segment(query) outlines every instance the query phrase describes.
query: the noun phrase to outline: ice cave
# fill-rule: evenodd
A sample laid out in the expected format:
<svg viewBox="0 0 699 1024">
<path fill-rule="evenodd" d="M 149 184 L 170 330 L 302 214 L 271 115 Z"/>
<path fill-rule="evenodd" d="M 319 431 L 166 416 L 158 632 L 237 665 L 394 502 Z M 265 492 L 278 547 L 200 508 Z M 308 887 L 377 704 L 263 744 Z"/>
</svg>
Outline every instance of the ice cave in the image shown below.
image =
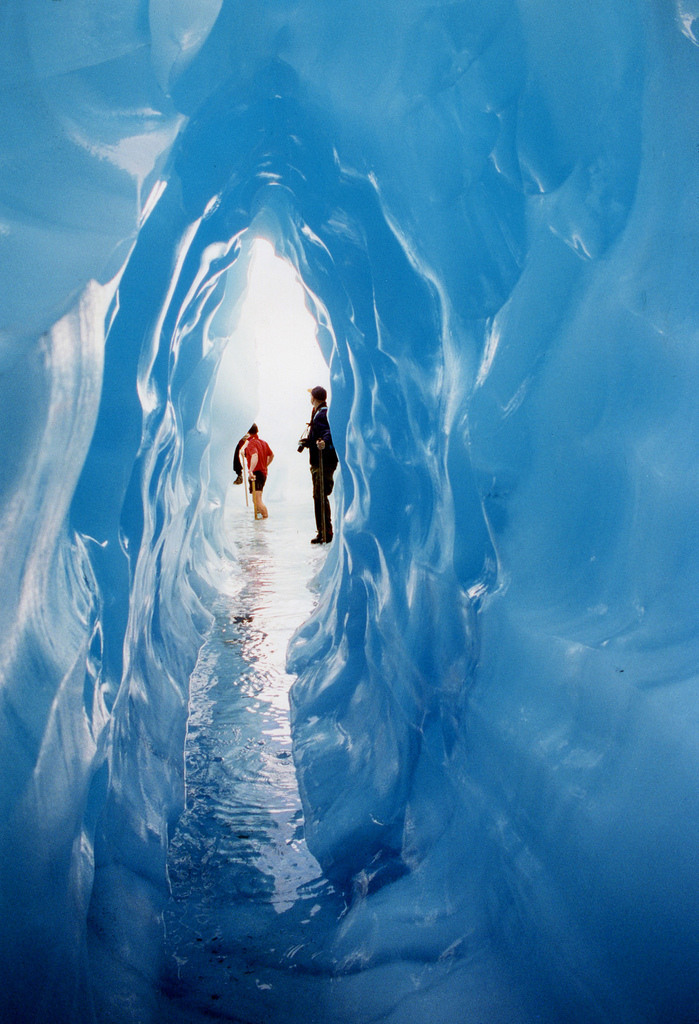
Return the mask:
<svg viewBox="0 0 699 1024">
<path fill-rule="evenodd" d="M 255 0 L 6 0 L 0 7 L 0 347 L 2 628 L 0 632 L 1 1021 L 26 1024 L 695 1024 L 699 1019 L 699 830 L 697 697 L 699 565 L 699 287 L 699 3 L 695 0 Z M 339 467 L 333 499 L 335 539 L 321 551 L 309 548 L 309 471 L 295 449 L 309 387 L 325 380 Z M 270 520 L 254 523 L 230 474 L 234 444 L 255 416 L 270 429 L 276 414 Z M 263 319 L 278 346 L 261 355 Z"/>
</svg>

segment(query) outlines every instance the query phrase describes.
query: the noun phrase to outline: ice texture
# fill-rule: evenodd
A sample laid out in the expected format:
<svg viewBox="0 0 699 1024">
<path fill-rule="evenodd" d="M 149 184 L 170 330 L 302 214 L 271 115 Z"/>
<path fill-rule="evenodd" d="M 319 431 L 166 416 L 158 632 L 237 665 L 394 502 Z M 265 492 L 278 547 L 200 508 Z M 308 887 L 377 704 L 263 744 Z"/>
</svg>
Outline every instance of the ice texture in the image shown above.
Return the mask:
<svg viewBox="0 0 699 1024">
<path fill-rule="evenodd" d="M 339 970 L 390 980 L 390 965 L 451 965 L 432 1004 L 403 1000 L 392 1022 L 504 1020 L 504 993 L 516 992 L 522 1021 L 681 1024 L 699 1017 L 697 722 L 699 504 L 697 464 L 699 8 L 689 0 L 472 0 L 458 3 L 188 0 L 6 0 L 0 11 L 0 332 L 2 559 L 0 747 L 0 1018 L 16 1021 L 74 1022 L 140 1020 L 158 978 L 168 839 L 182 807 L 189 676 L 210 623 L 226 543 L 223 514 L 234 437 L 222 427 L 220 366 L 227 344 L 238 344 L 239 384 L 226 384 L 243 430 L 259 401 L 245 371 L 255 357 L 236 332 L 254 237 L 265 237 L 301 276 L 330 372 L 333 428 L 341 462 L 336 531 L 316 609 L 290 645 L 292 736 L 309 849 L 350 903 L 334 953 Z M 141 986 L 116 993 L 125 976 Z"/>
</svg>

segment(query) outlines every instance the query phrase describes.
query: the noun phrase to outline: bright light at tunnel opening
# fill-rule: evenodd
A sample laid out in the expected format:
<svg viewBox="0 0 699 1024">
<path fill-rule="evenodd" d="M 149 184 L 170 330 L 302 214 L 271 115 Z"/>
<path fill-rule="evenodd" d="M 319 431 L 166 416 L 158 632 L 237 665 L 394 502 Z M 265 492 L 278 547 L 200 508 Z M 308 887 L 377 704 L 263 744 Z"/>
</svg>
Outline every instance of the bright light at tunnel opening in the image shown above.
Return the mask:
<svg viewBox="0 0 699 1024">
<path fill-rule="evenodd" d="M 294 268 L 286 261 L 276 255 L 271 244 L 261 238 L 252 243 L 246 292 L 241 314 L 240 328 L 250 332 L 253 339 L 257 365 L 257 411 L 255 417 L 260 433 L 270 444 L 275 453 L 275 460 L 268 481 L 268 496 L 274 498 L 283 492 L 288 496 L 295 496 L 301 487 L 308 491 L 307 456 L 297 453 L 297 443 L 311 412 L 309 389 L 319 383 L 329 391 L 329 371 L 318 346 L 316 321 L 306 306 L 304 288 Z"/>
</svg>

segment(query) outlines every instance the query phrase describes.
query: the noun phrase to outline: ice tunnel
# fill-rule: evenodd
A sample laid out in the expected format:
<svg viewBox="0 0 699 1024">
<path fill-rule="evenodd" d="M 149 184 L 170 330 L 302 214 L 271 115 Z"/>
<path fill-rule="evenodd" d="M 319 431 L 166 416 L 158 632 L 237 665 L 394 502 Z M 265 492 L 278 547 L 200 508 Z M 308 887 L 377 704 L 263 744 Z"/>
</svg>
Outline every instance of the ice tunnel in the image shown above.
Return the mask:
<svg viewBox="0 0 699 1024">
<path fill-rule="evenodd" d="M 0 11 L 0 307 L 2 559 L 0 845 L 2 1020 L 62 1024 L 230 1021 L 336 1024 L 691 1024 L 699 1019 L 699 801 L 697 795 L 698 395 L 699 8 L 693 0 L 363 2 L 199 0 L 7 0 Z M 245 1010 L 222 999 L 199 1016 L 184 1016 L 163 991 L 164 923 L 169 897 L 168 851 L 184 806 L 190 684 L 227 566 L 237 563 L 223 519 L 234 443 L 220 409 L 243 428 L 260 404 L 252 349 L 238 330 L 254 244 L 263 238 L 297 275 L 329 375 L 333 429 L 341 465 L 334 539 L 317 583 L 317 603 L 289 644 L 290 724 L 306 846 L 343 908 L 300 1006 L 292 970 L 271 1015 L 253 971 Z"/>
</svg>

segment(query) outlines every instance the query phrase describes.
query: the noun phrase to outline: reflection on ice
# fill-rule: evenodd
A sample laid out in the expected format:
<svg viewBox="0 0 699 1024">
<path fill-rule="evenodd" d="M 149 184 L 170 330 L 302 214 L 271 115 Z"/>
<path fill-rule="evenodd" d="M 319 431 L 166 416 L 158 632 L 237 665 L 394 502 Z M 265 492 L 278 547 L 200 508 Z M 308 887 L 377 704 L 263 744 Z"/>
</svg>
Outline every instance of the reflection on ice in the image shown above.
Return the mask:
<svg viewBox="0 0 699 1024">
<path fill-rule="evenodd" d="M 453 1019 L 455 996 L 472 988 L 474 978 L 506 1014 L 509 1024 L 524 1021 L 516 999 L 503 990 L 502 969 L 483 935 L 470 935 L 470 950 L 458 937 L 436 962 L 414 928 L 406 927 L 425 873 L 408 880 L 405 904 L 382 907 L 383 925 L 375 917 L 375 906 L 356 888 L 351 914 L 347 897 L 324 878 L 305 844 L 303 817 L 291 753 L 288 692 L 292 679 L 285 671 L 285 651 L 292 632 L 310 613 L 316 598 L 311 585 L 328 552 L 308 544 L 311 503 L 295 510 L 270 502 L 270 519 L 255 523 L 249 509 L 238 507 L 228 514 L 227 527 L 242 579 L 235 595 L 220 598 L 215 621 L 191 679 L 186 758 L 187 806 L 171 839 L 168 867 L 173 894 L 166 910 L 166 965 L 160 984 L 159 1024 L 200 1024 L 211 1019 L 299 1024 L 368 1024 L 381 1021 L 424 1024 Z M 427 927 L 444 931 L 444 921 L 437 917 Z M 426 917 L 434 916 L 428 897 L 423 897 Z"/>
<path fill-rule="evenodd" d="M 343 898 L 321 877 L 317 863 L 307 850 L 291 750 L 288 691 L 291 679 L 284 670 L 285 652 L 291 633 L 310 612 L 315 598 L 308 585 L 326 555 L 309 544 L 313 511 L 309 502 L 300 510 L 270 503 L 270 520 L 255 523 L 248 509 L 237 507 L 228 515 L 227 526 L 242 578 L 237 597 L 220 599 L 215 621 L 191 679 L 189 720 L 186 749 L 187 805 L 172 839 L 168 864 L 173 897 L 166 912 L 168 969 L 164 985 L 163 1022 L 205 1013 L 213 1000 L 222 1014 L 240 1019 L 241 1007 L 248 1005 L 251 1012 L 277 1014 L 289 1000 L 289 989 L 305 985 L 289 975 L 325 975 L 329 985 L 331 933 L 344 909 Z M 308 1020 L 306 1001 L 301 999 L 298 1020 Z"/>
</svg>

